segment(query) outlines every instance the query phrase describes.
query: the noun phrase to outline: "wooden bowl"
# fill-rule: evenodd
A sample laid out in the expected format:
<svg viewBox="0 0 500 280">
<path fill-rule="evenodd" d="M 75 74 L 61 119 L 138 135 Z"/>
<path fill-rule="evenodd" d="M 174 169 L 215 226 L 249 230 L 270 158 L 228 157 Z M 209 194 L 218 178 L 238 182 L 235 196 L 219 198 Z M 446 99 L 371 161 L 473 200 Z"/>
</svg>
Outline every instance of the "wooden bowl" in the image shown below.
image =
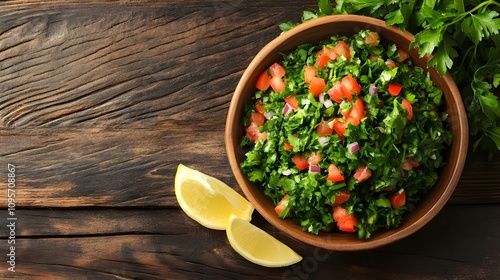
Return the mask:
<svg viewBox="0 0 500 280">
<path fill-rule="evenodd" d="M 378 32 L 382 40 L 388 43 L 396 44 L 404 49 L 409 49 L 409 45 L 413 40 L 413 35 L 407 32 L 402 32 L 396 27 L 386 25 L 384 21 L 368 17 L 353 15 L 337 15 L 324 17 L 306 22 L 281 35 L 266 45 L 255 57 L 244 72 L 234 93 L 227 116 L 225 132 L 226 149 L 230 165 L 237 181 L 248 199 L 265 219 L 279 229 L 296 239 L 311 245 L 331 250 L 346 251 L 352 251 L 370 249 L 391 243 L 412 234 L 431 220 L 444 206 L 453 192 L 460 178 L 466 158 L 468 143 L 468 126 L 466 114 L 459 90 L 449 73 L 441 77 L 434 69 L 428 69 L 427 64 L 429 57 L 420 58 L 416 49 L 412 49 L 409 53 L 415 64 L 429 71 L 432 79 L 435 83 L 444 93 L 446 111 L 449 113 L 449 122 L 453 135 L 453 141 L 445 157 L 446 165 L 441 169 L 438 181 L 416 206 L 414 210 L 406 215 L 404 220 L 398 228 L 387 230 L 379 230 L 373 233 L 371 238 L 367 240 L 359 240 L 356 234 L 348 234 L 339 232 L 323 233 L 316 235 L 303 231 L 300 226 L 288 219 L 279 219 L 274 210 L 275 206 L 271 200 L 265 196 L 259 187 L 250 182 L 238 165 L 245 159 L 244 151 L 239 144 L 244 134 L 242 119 L 244 112 L 244 104 L 248 103 L 256 90 L 254 86 L 260 74 L 273 63 L 282 59 L 280 53 L 286 53 L 305 43 L 318 44 L 320 40 L 326 39 L 335 34 L 342 35 L 350 35 L 366 28 Z"/>
</svg>

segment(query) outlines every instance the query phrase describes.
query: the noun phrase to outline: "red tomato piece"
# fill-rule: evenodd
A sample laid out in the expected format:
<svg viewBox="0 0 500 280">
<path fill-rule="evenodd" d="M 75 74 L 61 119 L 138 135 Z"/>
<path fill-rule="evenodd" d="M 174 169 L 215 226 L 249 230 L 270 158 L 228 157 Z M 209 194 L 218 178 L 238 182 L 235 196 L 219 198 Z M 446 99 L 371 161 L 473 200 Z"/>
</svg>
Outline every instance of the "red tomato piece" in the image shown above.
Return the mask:
<svg viewBox="0 0 500 280">
<path fill-rule="evenodd" d="M 342 78 L 341 82 L 343 85 L 345 87 L 347 96 L 346 97 L 350 100 L 352 100 L 352 94 L 355 93 L 357 94 L 355 95 L 359 95 L 361 91 L 361 87 L 355 78 L 354 78 L 350 75 L 348 75 L 343 78 Z"/>
<path fill-rule="evenodd" d="M 388 84 L 388 92 L 393 96 L 398 96 L 400 93 L 403 87 L 400 84 L 392 82 Z"/>
<path fill-rule="evenodd" d="M 269 82 L 271 77 L 269 75 L 267 71 L 267 70 L 260 75 L 256 83 L 255 87 L 260 90 L 266 90 L 269 88 L 270 84 Z"/>
<path fill-rule="evenodd" d="M 354 103 L 349 113 L 349 116 L 354 119 L 358 121 L 359 121 L 364 118 L 364 111 L 365 107 L 363 102 L 361 98 L 358 98 Z"/>
<path fill-rule="evenodd" d="M 339 81 L 336 81 L 332 86 L 327 92 L 327 93 L 334 102 L 340 103 L 342 102 L 344 97 L 346 97 L 346 94 L 345 94 L 347 90 L 343 84 Z"/>
<path fill-rule="evenodd" d="M 304 80 L 306 84 L 310 84 L 313 77 L 317 77 L 316 76 L 318 73 L 318 71 L 316 67 L 312 66 L 304 66 Z"/>
<path fill-rule="evenodd" d="M 325 45 L 322 50 L 322 54 L 327 55 L 331 60 L 335 60 L 337 59 L 339 55 L 337 53 L 334 49 L 335 48 L 329 48 L 329 47 Z"/>
<path fill-rule="evenodd" d="M 275 212 L 279 215 L 286 209 L 286 205 L 290 197 L 288 194 L 286 194 L 277 205 L 275 208 Z"/>
<path fill-rule="evenodd" d="M 285 102 L 296 111 L 297 110 L 299 109 L 298 101 L 297 99 L 297 95 L 295 94 L 292 95 L 286 98 L 284 98 Z"/>
<path fill-rule="evenodd" d="M 356 232 L 356 228 L 358 224 L 357 221 L 356 217 L 350 215 L 337 221 L 337 225 L 339 229 L 340 230 L 346 232 Z"/>
<path fill-rule="evenodd" d="M 324 79 L 322 78 L 317 77 L 313 77 L 311 80 L 311 82 L 309 88 L 309 92 L 313 94 L 317 99 L 321 93 L 326 86 L 326 83 Z"/>
<path fill-rule="evenodd" d="M 318 57 L 318 58 L 315 63 L 315 65 L 321 68 L 321 69 L 325 69 L 326 64 L 330 61 L 330 57 L 328 55 L 322 54 Z"/>
<path fill-rule="evenodd" d="M 254 123 L 258 126 L 260 126 L 264 124 L 266 119 L 265 120 L 265 116 L 261 113 L 255 112 L 251 112 L 250 119 L 249 118 L 250 123 Z"/>
<path fill-rule="evenodd" d="M 366 37 L 364 42 L 368 45 L 377 46 L 379 43 L 379 37 L 378 33 L 374 32 L 369 32 Z"/>
<path fill-rule="evenodd" d="M 408 115 L 406 117 L 407 120 L 411 120 L 413 116 L 413 109 L 411 104 L 407 99 L 403 99 L 402 102 L 402 104 L 405 109 L 408 113 Z"/>
<path fill-rule="evenodd" d="M 349 216 L 349 215 L 346 209 L 339 205 L 336 205 L 332 207 L 333 213 L 332 218 L 333 216 L 334 221 L 336 221 L 336 222 L 341 219 L 346 217 Z"/>
<path fill-rule="evenodd" d="M 344 56 L 348 61 L 350 58 L 350 49 L 348 45 L 343 41 L 339 41 L 335 47 L 334 46 L 333 51 L 339 56 Z"/>
<path fill-rule="evenodd" d="M 257 111 L 258 112 L 262 114 L 264 114 L 265 110 L 265 106 L 263 105 L 262 100 L 260 100 L 260 99 L 256 101 L 255 106 L 255 107 Z"/>
<path fill-rule="evenodd" d="M 318 153 L 312 152 L 311 152 L 307 160 L 308 160 L 309 165 L 318 165 L 322 158 L 322 156 L 321 152 L 316 152 Z"/>
<path fill-rule="evenodd" d="M 275 76 L 269 80 L 270 85 L 275 92 L 282 93 L 284 92 L 285 85 L 283 80 L 281 77 Z"/>
<path fill-rule="evenodd" d="M 340 205 L 347 201 L 350 197 L 350 194 L 346 192 L 341 190 L 339 194 L 335 196 L 335 203 L 336 205 Z"/>
<path fill-rule="evenodd" d="M 269 71 L 272 77 L 278 77 L 282 78 L 286 73 L 286 72 L 283 66 L 282 67 L 279 63 L 275 62 L 274 64 L 269 67 Z"/>
<path fill-rule="evenodd" d="M 388 59 L 385 61 L 385 65 L 392 68 L 396 68 L 397 67 L 394 61 L 390 59 Z"/>
<path fill-rule="evenodd" d="M 409 56 L 409 54 L 407 52 L 400 48 L 397 48 L 397 51 L 399 55 L 399 57 L 397 61 L 400 63 L 404 62 Z"/>
<path fill-rule="evenodd" d="M 308 168 L 309 166 L 308 160 L 303 155 L 299 154 L 295 154 L 292 158 L 292 161 L 296 166 L 299 170 L 304 170 Z"/>
<path fill-rule="evenodd" d="M 404 190 L 403 192 L 399 193 L 395 193 L 391 196 L 389 200 L 390 200 L 392 207 L 396 209 L 405 205 L 406 203 L 406 194 Z"/>
<path fill-rule="evenodd" d="M 348 214 L 347 210 L 341 206 L 337 205 L 338 206 L 333 206 L 333 218 L 337 223 L 339 230 L 349 232 L 355 232 L 355 228 L 357 225 L 357 220 L 355 216 Z"/>
<path fill-rule="evenodd" d="M 293 147 L 289 142 L 285 141 L 284 143 L 284 147 L 285 151 L 289 151 L 293 149 Z"/>
<path fill-rule="evenodd" d="M 414 168 L 419 166 L 419 163 L 415 161 L 411 158 L 406 158 L 402 165 L 402 169 L 406 171 L 409 171 L 413 169 Z"/>
<path fill-rule="evenodd" d="M 259 127 L 256 123 L 252 122 L 245 130 L 248 136 L 251 140 L 255 142 L 259 140 L 266 140 L 267 138 L 267 133 L 265 132 L 261 132 L 259 131 Z"/>
<path fill-rule="evenodd" d="M 328 175 L 327 180 L 328 180 L 335 183 L 335 182 L 339 182 L 344 181 L 345 178 L 344 177 L 341 172 L 337 167 L 336 165 L 332 164 L 331 164 L 328 169 Z"/>
<path fill-rule="evenodd" d="M 331 135 L 333 132 L 333 127 L 330 126 L 328 121 L 323 121 L 319 123 L 317 128 L 316 129 L 316 133 L 317 133 L 322 136 Z"/>
<path fill-rule="evenodd" d="M 347 128 L 348 122 L 346 121 L 339 121 L 341 120 L 337 118 L 333 120 L 333 129 L 343 140 L 344 136 L 345 130 Z"/>
<path fill-rule="evenodd" d="M 366 166 L 362 166 L 358 168 L 353 176 L 358 182 L 361 182 L 366 180 L 372 176 L 372 171 Z"/>
</svg>

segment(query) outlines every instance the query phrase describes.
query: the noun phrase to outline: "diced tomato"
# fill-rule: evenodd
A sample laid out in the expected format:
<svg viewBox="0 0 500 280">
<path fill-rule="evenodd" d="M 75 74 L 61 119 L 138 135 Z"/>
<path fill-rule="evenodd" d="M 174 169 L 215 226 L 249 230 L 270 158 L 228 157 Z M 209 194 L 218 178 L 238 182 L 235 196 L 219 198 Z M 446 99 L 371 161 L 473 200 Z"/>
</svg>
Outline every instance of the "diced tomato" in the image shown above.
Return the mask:
<svg viewBox="0 0 500 280">
<path fill-rule="evenodd" d="M 343 41 L 339 41 L 335 47 L 334 46 L 333 51 L 339 56 L 344 56 L 348 61 L 350 58 L 350 49 L 348 45 Z"/>
<path fill-rule="evenodd" d="M 355 227 L 358 225 L 356 217 L 348 214 L 346 209 L 345 209 L 340 206 L 334 206 L 333 209 L 333 218 L 337 223 L 339 230 L 347 232 L 355 232 Z"/>
<path fill-rule="evenodd" d="M 346 94 L 347 89 L 345 87 L 340 81 L 336 81 L 332 86 L 327 92 L 327 93 L 333 101 L 340 103 L 344 100 L 342 99 L 347 96 L 347 98 L 349 98 Z M 351 99 L 352 101 L 352 97 L 351 95 Z"/>
<path fill-rule="evenodd" d="M 356 228 L 358 224 L 357 221 L 356 217 L 350 215 L 337 221 L 337 225 L 339 229 L 340 230 L 346 232 L 356 232 Z"/>
<path fill-rule="evenodd" d="M 339 182 L 344 181 L 345 178 L 344 177 L 341 172 L 337 167 L 336 165 L 332 164 L 331 164 L 328 169 L 328 175 L 327 180 L 328 180 L 335 183 L 335 182 Z"/>
<path fill-rule="evenodd" d="M 393 188 L 392 186 L 389 186 L 385 187 L 381 190 L 384 191 L 390 192 L 394 189 Z"/>
<path fill-rule="evenodd" d="M 353 176 L 358 182 L 362 182 L 366 180 L 372 176 L 372 171 L 366 166 L 362 166 L 358 168 Z"/>
<path fill-rule="evenodd" d="M 266 70 L 260 75 L 255 85 L 257 89 L 262 90 L 266 90 L 269 88 L 270 84 L 269 82 L 270 78 L 271 78 Z"/>
<path fill-rule="evenodd" d="M 388 92 L 393 96 L 398 96 L 400 93 L 403 87 L 400 84 L 392 82 L 388 84 Z"/>
<path fill-rule="evenodd" d="M 251 122 L 249 123 L 254 123 L 258 126 L 260 126 L 264 124 L 266 119 L 265 120 L 265 116 L 261 113 L 255 112 L 251 112 L 249 121 Z"/>
<path fill-rule="evenodd" d="M 409 171 L 413 169 L 414 168 L 419 166 L 419 163 L 410 158 L 406 158 L 402 165 L 402 169 L 406 171 Z"/>
<path fill-rule="evenodd" d="M 318 73 L 318 71 L 316 67 L 312 66 L 304 66 L 304 80 L 306 84 L 308 84 L 310 83 L 312 78 L 315 77 Z"/>
<path fill-rule="evenodd" d="M 275 62 L 274 64 L 269 67 L 269 71 L 272 77 L 278 77 L 282 78 L 285 74 L 286 72 L 283 66 L 282 67 L 279 63 Z"/>
<path fill-rule="evenodd" d="M 295 94 L 292 95 L 286 98 L 284 98 L 285 102 L 289 104 L 288 105 L 294 109 L 295 111 L 299 109 L 298 101 L 297 99 L 297 95 Z"/>
<path fill-rule="evenodd" d="M 349 215 L 346 209 L 339 205 L 336 205 L 332 207 L 333 213 L 332 218 L 333 216 L 334 221 L 336 221 L 336 222 L 341 219 L 346 217 L 349 216 Z"/>
<path fill-rule="evenodd" d="M 266 140 L 267 138 L 267 132 L 260 132 L 259 129 L 259 125 L 255 124 L 257 123 L 252 122 L 245 130 L 249 138 L 255 142 L 259 140 Z"/>
<path fill-rule="evenodd" d="M 331 135 L 333 132 L 333 127 L 331 127 L 328 121 L 323 121 L 319 123 L 317 128 L 316 129 L 316 133 L 317 133 L 322 136 Z"/>
<path fill-rule="evenodd" d="M 364 111 L 365 107 L 363 102 L 361 98 L 358 98 L 354 103 L 350 111 L 349 116 L 356 120 L 360 121 L 360 120 L 364 118 Z"/>
<path fill-rule="evenodd" d="M 311 152 L 307 160 L 308 160 L 309 165 L 318 165 L 322 158 L 322 156 L 321 152 Z"/>
<path fill-rule="evenodd" d="M 407 99 L 403 99 L 402 102 L 402 104 L 405 109 L 408 113 L 408 115 L 406 117 L 407 120 L 411 120 L 413 116 L 413 108 L 411 104 Z"/>
<path fill-rule="evenodd" d="M 350 198 L 350 194 L 346 192 L 341 190 L 339 194 L 335 196 L 335 203 L 336 205 L 340 205 L 342 204 Z"/>
<path fill-rule="evenodd" d="M 273 76 L 269 81 L 270 85 L 275 92 L 282 93 L 284 92 L 285 85 L 283 80 L 282 78 L 278 76 Z"/>
<path fill-rule="evenodd" d="M 385 61 L 385 65 L 392 68 L 396 68 L 397 67 L 394 61 L 390 59 L 388 59 Z"/>
<path fill-rule="evenodd" d="M 323 55 L 327 55 L 331 60 L 336 60 L 338 57 L 340 55 L 336 52 L 334 48 L 330 48 L 325 45 L 324 47 L 323 45 L 322 53 Z"/>
<path fill-rule="evenodd" d="M 341 121 L 341 120 L 337 118 L 333 120 L 333 129 L 343 140 L 344 136 L 345 130 L 347 128 L 348 122 L 346 121 Z"/>
<path fill-rule="evenodd" d="M 404 62 L 409 56 L 409 54 L 407 52 L 400 48 L 397 48 L 397 51 L 399 55 L 399 59 L 397 61 L 400 63 Z"/>
<path fill-rule="evenodd" d="M 265 108 L 263 104 L 261 99 L 260 99 L 256 101 L 255 106 L 255 107 L 257 111 L 258 112 L 262 114 L 264 114 L 265 110 Z"/>
<path fill-rule="evenodd" d="M 293 147 L 289 142 L 285 141 L 284 142 L 284 147 L 285 151 L 289 151 L 293 149 Z"/>
<path fill-rule="evenodd" d="M 327 55 L 323 54 L 319 56 L 315 63 L 315 65 L 321 68 L 321 69 L 325 69 L 326 64 L 330 61 L 330 57 Z"/>
<path fill-rule="evenodd" d="M 411 158 L 407 158 L 407 160 L 413 168 L 418 167 L 420 164 L 413 159 Z"/>
<path fill-rule="evenodd" d="M 294 163 L 299 170 L 304 170 L 308 168 L 309 166 L 308 159 L 301 154 L 295 154 L 292 158 L 292 162 Z"/>
<path fill-rule="evenodd" d="M 406 203 L 406 194 L 404 190 L 403 192 L 399 193 L 394 193 L 389 199 L 391 203 L 392 207 L 396 209 L 405 205 Z"/>
<path fill-rule="evenodd" d="M 321 93 L 326 86 L 326 83 L 324 79 L 322 78 L 317 77 L 313 77 L 309 86 L 309 92 L 314 94 L 314 95 L 317 99 Z"/>
<path fill-rule="evenodd" d="M 379 37 L 378 33 L 374 32 L 369 32 L 366 37 L 364 42 L 369 45 L 376 46 L 379 44 Z"/>
<path fill-rule="evenodd" d="M 370 55 L 369 59 L 373 61 L 378 59 L 380 57 L 377 55 L 371 54 L 373 55 Z"/>
<path fill-rule="evenodd" d="M 354 78 L 350 75 L 348 75 L 343 78 L 342 78 L 341 82 L 345 88 L 346 90 L 346 94 L 350 95 L 352 100 L 352 95 L 353 93 L 360 94 L 361 90 L 361 87 L 355 78 Z"/>
<path fill-rule="evenodd" d="M 286 205 L 290 197 L 288 194 L 286 194 L 277 205 L 275 208 L 275 212 L 279 215 L 286 209 Z"/>
</svg>

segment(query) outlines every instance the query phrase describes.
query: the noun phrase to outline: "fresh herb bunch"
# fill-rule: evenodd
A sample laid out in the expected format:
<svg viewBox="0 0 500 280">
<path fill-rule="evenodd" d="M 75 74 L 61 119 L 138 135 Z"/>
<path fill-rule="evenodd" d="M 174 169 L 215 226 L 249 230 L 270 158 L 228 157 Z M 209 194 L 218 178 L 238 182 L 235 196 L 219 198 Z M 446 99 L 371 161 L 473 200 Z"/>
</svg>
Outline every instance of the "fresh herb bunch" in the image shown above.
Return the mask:
<svg viewBox="0 0 500 280">
<path fill-rule="evenodd" d="M 435 68 L 442 76 L 449 70 L 461 92 L 468 116 L 471 137 L 474 141 L 473 148 L 480 147 L 489 153 L 490 158 L 500 150 L 500 102 L 498 96 L 500 80 L 500 2 L 492 0 L 483 1 L 477 0 L 338 0 L 334 6 L 329 0 L 318 0 L 318 10 L 304 11 L 302 22 L 322 16 L 338 14 L 358 14 L 386 20 L 388 25 L 396 25 L 402 30 L 407 30 L 416 35 L 411 47 L 418 47 L 420 56 L 433 55 L 427 66 Z M 289 22 L 280 25 L 281 31 L 286 31 L 294 27 L 297 23 Z"/>
<path fill-rule="evenodd" d="M 363 30 L 351 37 L 343 36 L 334 36 L 318 45 L 306 44 L 287 54 L 283 54 L 282 71 L 275 64 L 268 69 L 274 78 L 269 78 L 267 70 L 261 75 L 271 80 L 283 80 L 285 87 L 278 87 L 279 82 L 261 87 L 257 81 L 257 89 L 251 103 L 247 104 L 243 121 L 247 134 L 241 141 L 241 145 L 247 149 L 245 160 L 241 163 L 242 170 L 251 181 L 262 187 L 264 194 L 274 201 L 279 217 L 293 219 L 306 231 L 316 234 L 320 231 L 334 230 L 335 224 L 342 231 L 356 231 L 360 239 L 368 239 L 378 228 L 394 228 L 400 224 L 405 214 L 412 210 L 423 194 L 433 186 L 438 178 L 437 170 L 444 163 L 441 152 L 449 146 L 452 136 L 447 126 L 447 114 L 442 112 L 443 92 L 433 84 L 428 72 L 414 64 L 394 45 L 367 43 L 368 38 L 379 38 L 368 31 Z M 322 88 L 331 90 L 313 92 L 314 79 L 324 81 Z M 337 84 L 344 88 L 343 95 L 339 97 L 335 89 Z M 307 69 L 314 69 L 314 77 L 309 77 Z M 335 59 L 324 54 L 333 50 Z M 343 210 L 343 221 L 336 219 Z M 401 195 L 405 197 L 404 201 L 395 202 Z M 324 55 L 329 59 L 322 63 Z M 350 227 L 344 222 L 350 219 Z M 348 199 L 338 200 L 346 195 Z M 400 86 L 395 91 L 392 86 Z"/>
</svg>

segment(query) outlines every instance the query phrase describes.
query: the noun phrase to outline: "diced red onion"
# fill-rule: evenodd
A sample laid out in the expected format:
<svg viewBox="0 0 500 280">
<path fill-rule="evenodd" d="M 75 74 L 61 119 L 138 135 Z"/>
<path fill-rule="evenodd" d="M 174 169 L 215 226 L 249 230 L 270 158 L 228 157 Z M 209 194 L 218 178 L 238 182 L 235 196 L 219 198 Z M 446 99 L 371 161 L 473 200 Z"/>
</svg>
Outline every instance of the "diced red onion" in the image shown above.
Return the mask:
<svg viewBox="0 0 500 280">
<path fill-rule="evenodd" d="M 318 138 L 318 143 L 322 146 L 326 146 L 329 142 L 327 137 L 323 136 L 322 136 Z"/>
<path fill-rule="evenodd" d="M 287 115 L 290 113 L 292 113 L 290 112 L 294 109 L 287 103 L 285 103 L 285 105 L 283 109 L 282 114 L 286 116 Z"/>
<path fill-rule="evenodd" d="M 270 119 L 271 117 L 275 115 L 275 111 L 273 109 L 272 111 L 266 112 L 265 111 L 264 115 L 266 119 Z"/>
<path fill-rule="evenodd" d="M 325 94 L 324 93 L 320 93 L 319 98 L 319 102 L 322 104 L 324 104 L 325 100 Z"/>
<path fill-rule="evenodd" d="M 319 174 L 321 171 L 321 169 L 319 165 L 310 165 L 309 168 L 309 172 L 313 174 Z"/>
<path fill-rule="evenodd" d="M 349 153 L 352 153 L 350 154 L 357 152 L 360 148 L 359 144 L 357 143 L 359 142 L 354 142 L 347 145 L 347 146 Z"/>
<path fill-rule="evenodd" d="M 329 108 L 333 106 L 334 105 L 332 101 L 333 100 L 327 100 L 323 103 L 325 107 L 325 108 Z"/>
<path fill-rule="evenodd" d="M 378 88 L 372 83 L 371 85 L 370 83 L 369 90 L 369 94 L 376 95 L 378 92 Z"/>
<path fill-rule="evenodd" d="M 292 174 L 292 171 L 289 169 L 285 170 L 282 172 L 283 175 L 288 176 Z"/>
</svg>

